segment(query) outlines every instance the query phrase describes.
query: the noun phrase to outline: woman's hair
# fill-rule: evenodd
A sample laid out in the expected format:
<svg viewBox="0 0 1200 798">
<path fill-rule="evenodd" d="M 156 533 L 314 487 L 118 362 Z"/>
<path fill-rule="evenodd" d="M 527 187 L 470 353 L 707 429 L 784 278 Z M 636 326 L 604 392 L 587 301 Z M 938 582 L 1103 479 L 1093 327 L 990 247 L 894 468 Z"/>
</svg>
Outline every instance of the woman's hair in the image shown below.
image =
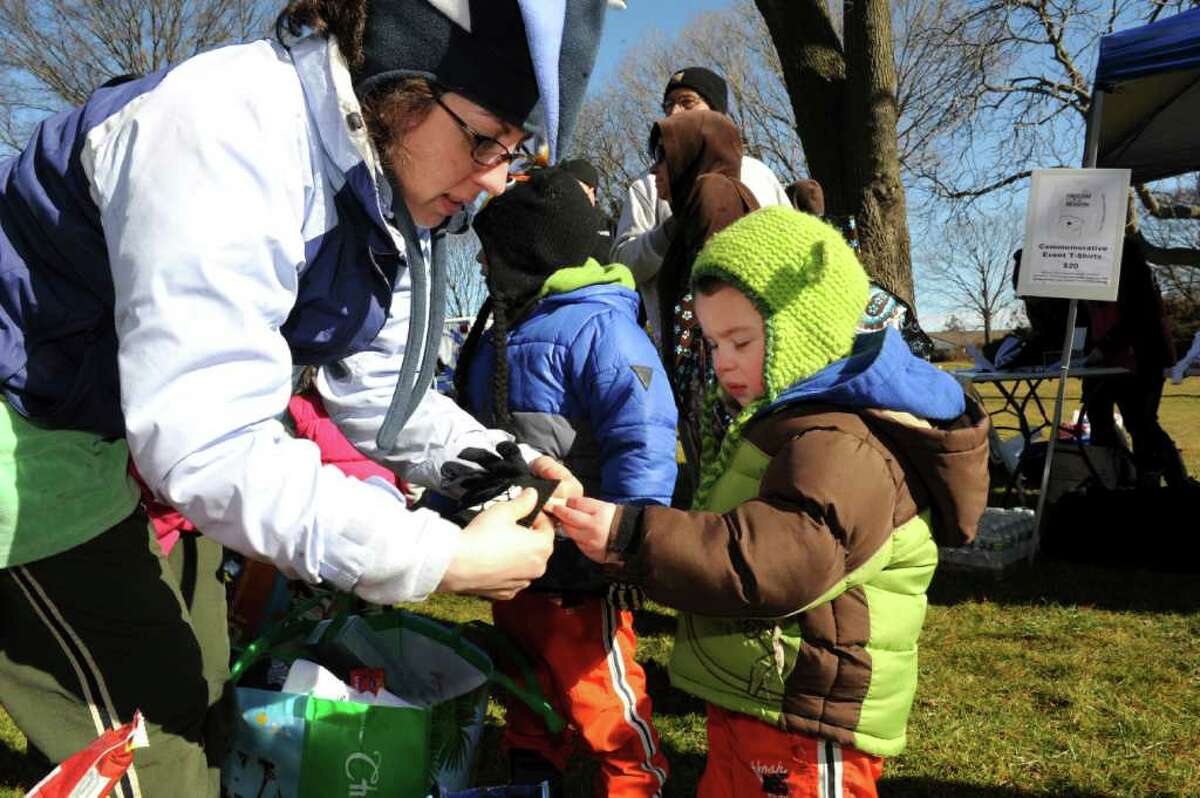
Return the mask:
<svg viewBox="0 0 1200 798">
<path fill-rule="evenodd" d="M 367 15 L 367 0 L 291 0 L 276 19 L 276 36 L 282 43 L 285 32 L 293 36 L 301 35 L 306 27 L 327 36 L 334 37 L 355 81 L 364 61 L 363 49 Z M 374 88 L 360 99 L 367 129 L 377 150 L 386 163 L 391 160 L 395 149 L 392 145 L 411 129 L 422 122 L 436 101 L 435 90 L 426 79 L 419 78 L 402 78 Z"/>
<path fill-rule="evenodd" d="M 294 380 L 293 389 L 293 394 L 296 395 L 302 394 L 314 387 L 316 377 L 319 368 L 310 365 L 303 368 Z"/>
<path fill-rule="evenodd" d="M 363 64 L 363 45 L 367 13 L 367 0 L 291 0 L 280 13 L 276 20 L 276 37 L 282 41 L 284 31 L 294 36 L 300 36 L 306 27 L 328 36 L 336 37 L 340 49 L 347 61 L 353 75 Z"/>
<path fill-rule="evenodd" d="M 386 83 L 360 98 L 365 124 L 377 151 L 386 163 L 391 163 L 396 157 L 404 157 L 402 150 L 396 150 L 393 144 L 401 140 L 406 133 L 424 120 L 436 102 L 436 94 L 429 82 L 422 78 L 406 78 Z"/>
</svg>

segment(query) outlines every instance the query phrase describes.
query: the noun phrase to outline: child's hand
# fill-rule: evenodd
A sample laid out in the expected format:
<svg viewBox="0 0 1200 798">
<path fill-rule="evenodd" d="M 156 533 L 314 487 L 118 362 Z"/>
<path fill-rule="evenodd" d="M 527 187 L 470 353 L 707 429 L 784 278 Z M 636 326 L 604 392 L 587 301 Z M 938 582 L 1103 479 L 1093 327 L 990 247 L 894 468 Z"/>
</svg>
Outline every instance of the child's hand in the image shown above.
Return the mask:
<svg viewBox="0 0 1200 798">
<path fill-rule="evenodd" d="M 600 563 L 615 561 L 616 557 L 608 548 L 612 524 L 617 507 L 613 504 L 581 496 L 569 498 L 565 503 L 556 502 L 547 504 L 545 509 L 562 523 L 564 533 L 576 543 L 585 556 L 594 561 Z"/>
<path fill-rule="evenodd" d="M 582 485 L 567 467 L 550 456 L 542 455 L 529 464 L 529 469 L 534 476 L 548 480 L 558 481 L 559 484 L 552 495 L 552 499 L 563 500 L 573 497 L 581 497 L 583 493 Z"/>
</svg>

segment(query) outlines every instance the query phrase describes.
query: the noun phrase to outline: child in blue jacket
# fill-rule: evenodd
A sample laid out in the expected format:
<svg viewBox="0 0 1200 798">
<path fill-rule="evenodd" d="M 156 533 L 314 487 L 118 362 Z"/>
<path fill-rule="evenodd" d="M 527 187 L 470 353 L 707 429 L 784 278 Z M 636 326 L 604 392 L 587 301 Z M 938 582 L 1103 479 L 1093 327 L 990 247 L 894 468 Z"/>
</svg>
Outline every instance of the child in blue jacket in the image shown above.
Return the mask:
<svg viewBox="0 0 1200 798">
<path fill-rule="evenodd" d="M 562 460 L 581 481 L 587 494 L 622 503 L 669 503 L 676 477 L 675 438 L 677 415 L 667 378 L 650 338 L 638 324 L 639 298 L 630 270 L 618 264 L 603 266 L 588 256 L 594 245 L 594 214 L 585 192 L 571 175 L 560 169 L 543 169 L 491 201 L 477 216 L 474 227 L 482 244 L 490 296 L 463 349 L 456 375 L 459 401 L 478 418 L 512 432 L 517 439 Z M 518 642 L 535 661 L 542 686 L 569 723 L 566 733 L 552 736 L 537 718 L 510 705 L 505 736 L 516 780 L 543 777 L 548 769 L 564 770 L 573 744 L 580 743 L 600 762 L 601 794 L 612 796 L 652 796 L 660 793 L 668 767 L 650 719 L 651 703 L 645 691 L 645 674 L 633 657 L 636 643 L 630 611 L 615 604 L 599 571 L 568 539 L 559 540 L 544 577 L 511 601 L 493 604 L 494 623 Z M 494 326 L 482 332 L 490 314 Z"/>
</svg>

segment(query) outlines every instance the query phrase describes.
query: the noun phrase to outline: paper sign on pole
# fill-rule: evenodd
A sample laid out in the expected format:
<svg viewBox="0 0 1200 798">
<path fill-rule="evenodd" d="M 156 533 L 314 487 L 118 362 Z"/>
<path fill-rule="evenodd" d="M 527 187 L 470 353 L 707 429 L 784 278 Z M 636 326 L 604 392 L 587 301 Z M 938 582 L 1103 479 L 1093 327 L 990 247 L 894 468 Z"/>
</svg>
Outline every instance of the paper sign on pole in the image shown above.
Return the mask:
<svg viewBox="0 0 1200 798">
<path fill-rule="evenodd" d="M 1027 209 L 1025 237 L 1017 289 L 1017 295 L 1116 301 L 1130 177 L 1129 169 L 1052 169 L 1033 171 Z"/>
</svg>

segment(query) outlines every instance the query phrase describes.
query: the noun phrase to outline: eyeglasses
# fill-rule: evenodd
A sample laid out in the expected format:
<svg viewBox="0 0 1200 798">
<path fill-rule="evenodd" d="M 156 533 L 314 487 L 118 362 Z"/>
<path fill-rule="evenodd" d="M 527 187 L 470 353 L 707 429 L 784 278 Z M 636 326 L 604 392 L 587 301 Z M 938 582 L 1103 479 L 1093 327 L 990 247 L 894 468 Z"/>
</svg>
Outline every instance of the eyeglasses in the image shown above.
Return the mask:
<svg viewBox="0 0 1200 798">
<path fill-rule="evenodd" d="M 476 164 L 486 167 L 494 167 L 505 162 L 511 166 L 533 157 L 521 144 L 514 150 L 510 150 L 497 139 L 481 134 L 444 103 L 442 97 L 439 93 L 434 99 L 437 103 L 455 122 L 466 136 L 472 140 L 471 157 Z"/>
<path fill-rule="evenodd" d="M 664 115 L 670 115 L 673 108 L 677 106 L 686 111 L 696 108 L 704 102 L 703 98 L 696 94 L 681 94 L 672 99 L 668 99 L 663 102 L 662 109 Z"/>
</svg>

